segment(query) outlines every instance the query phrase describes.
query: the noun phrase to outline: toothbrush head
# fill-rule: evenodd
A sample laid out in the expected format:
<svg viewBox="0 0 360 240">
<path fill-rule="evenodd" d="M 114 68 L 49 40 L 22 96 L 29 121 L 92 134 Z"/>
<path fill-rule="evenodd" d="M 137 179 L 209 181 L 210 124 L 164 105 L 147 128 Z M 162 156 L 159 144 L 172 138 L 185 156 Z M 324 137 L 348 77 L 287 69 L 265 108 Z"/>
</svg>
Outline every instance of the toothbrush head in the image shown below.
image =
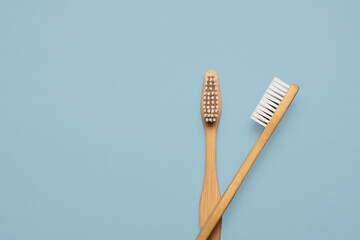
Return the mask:
<svg viewBox="0 0 360 240">
<path fill-rule="evenodd" d="M 205 73 L 201 102 L 201 111 L 202 117 L 204 124 L 209 125 L 214 125 L 218 123 L 220 117 L 221 111 L 221 100 L 220 93 L 218 76 L 215 70 L 209 70 Z"/>
<path fill-rule="evenodd" d="M 259 103 L 256 107 L 250 118 L 264 127 L 266 127 L 282 100 L 287 92 L 290 86 L 282 81 L 278 78 L 275 77 L 269 86 Z"/>
</svg>

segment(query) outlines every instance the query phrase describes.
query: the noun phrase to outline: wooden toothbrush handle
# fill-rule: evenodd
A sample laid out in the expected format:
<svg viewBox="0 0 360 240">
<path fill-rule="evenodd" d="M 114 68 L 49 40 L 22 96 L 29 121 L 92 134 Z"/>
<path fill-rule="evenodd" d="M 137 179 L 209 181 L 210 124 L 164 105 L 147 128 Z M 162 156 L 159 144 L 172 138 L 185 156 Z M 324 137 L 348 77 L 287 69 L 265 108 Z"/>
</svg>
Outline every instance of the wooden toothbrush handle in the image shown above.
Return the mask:
<svg viewBox="0 0 360 240">
<path fill-rule="evenodd" d="M 257 141 L 250 152 L 223 195 L 213 211 L 202 228 L 196 240 L 206 240 L 210 234 L 221 218 L 224 212 L 233 198 L 244 179 L 258 156 L 280 121 L 283 116 L 297 93 L 299 88 L 296 84 L 292 84 L 269 122 L 265 128 L 262 132 Z"/>
<path fill-rule="evenodd" d="M 207 219 L 220 199 L 220 194 L 217 177 L 216 164 L 216 126 L 210 128 L 206 128 L 205 132 L 206 142 L 206 153 L 205 170 L 204 181 L 201 195 L 200 199 L 199 210 L 199 215 L 200 227 L 203 227 Z M 221 219 L 219 219 L 214 229 L 208 238 L 210 240 L 219 240 L 221 233 Z"/>
</svg>

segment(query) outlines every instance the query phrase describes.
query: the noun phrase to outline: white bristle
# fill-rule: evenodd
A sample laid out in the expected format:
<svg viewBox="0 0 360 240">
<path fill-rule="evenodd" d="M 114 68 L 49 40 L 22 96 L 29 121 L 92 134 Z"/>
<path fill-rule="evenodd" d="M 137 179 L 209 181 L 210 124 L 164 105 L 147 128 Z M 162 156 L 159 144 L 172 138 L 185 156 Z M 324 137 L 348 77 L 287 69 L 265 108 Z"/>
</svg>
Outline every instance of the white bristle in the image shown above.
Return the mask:
<svg viewBox="0 0 360 240">
<path fill-rule="evenodd" d="M 290 86 L 279 79 L 278 78 L 274 78 L 265 93 L 256 107 L 250 118 L 264 127 L 266 127 L 267 124 L 270 120 L 288 90 Z"/>
<path fill-rule="evenodd" d="M 220 88 L 216 85 L 218 80 L 214 73 L 207 73 L 205 77 L 203 93 L 203 99 L 202 104 L 203 102 L 202 110 L 203 118 L 208 124 L 212 124 L 212 123 L 217 121 L 219 116 L 220 116 L 219 101 L 220 97 L 219 99 L 220 94 L 218 93 L 219 89 Z"/>
<path fill-rule="evenodd" d="M 290 87 L 289 85 L 279 79 L 279 78 L 276 77 L 272 80 L 275 82 L 283 86 L 287 89 Z"/>
</svg>

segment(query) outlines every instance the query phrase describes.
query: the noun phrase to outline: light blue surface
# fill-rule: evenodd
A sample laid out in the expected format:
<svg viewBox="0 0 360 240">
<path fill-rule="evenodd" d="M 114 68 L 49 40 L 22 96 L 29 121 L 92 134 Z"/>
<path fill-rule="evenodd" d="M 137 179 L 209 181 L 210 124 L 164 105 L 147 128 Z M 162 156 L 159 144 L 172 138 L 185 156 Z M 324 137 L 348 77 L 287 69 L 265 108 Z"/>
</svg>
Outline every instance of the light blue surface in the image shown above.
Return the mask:
<svg viewBox="0 0 360 240">
<path fill-rule="evenodd" d="M 297 83 L 300 87 L 299 94 L 242 185 L 223 218 L 222 239 L 299 239 L 360 240 L 360 159 L 359 155 L 360 27 L 360 5 L 357 1 L 95 1 L 1 1 L 0 8 L 0 240 L 127 239 L 194 239 L 199 231 L 198 204 L 202 186 L 204 165 L 204 135 L 200 112 L 200 99 L 203 75 L 208 68 L 219 72 L 223 108 L 218 133 L 217 159 L 220 190 L 224 192 L 263 128 L 248 118 L 273 77 L 277 76 L 287 83 Z"/>
</svg>

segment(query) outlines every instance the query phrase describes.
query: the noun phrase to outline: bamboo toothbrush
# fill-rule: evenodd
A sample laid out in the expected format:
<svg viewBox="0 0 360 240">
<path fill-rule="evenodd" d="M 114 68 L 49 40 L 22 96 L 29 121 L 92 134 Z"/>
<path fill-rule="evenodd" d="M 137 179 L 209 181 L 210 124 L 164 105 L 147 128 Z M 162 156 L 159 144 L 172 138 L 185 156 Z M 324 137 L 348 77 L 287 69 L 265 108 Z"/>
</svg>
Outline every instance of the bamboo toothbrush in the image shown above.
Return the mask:
<svg viewBox="0 0 360 240">
<path fill-rule="evenodd" d="M 218 201 L 220 200 L 220 194 L 217 177 L 216 164 L 216 140 L 217 132 L 221 110 L 221 102 L 218 77 L 217 73 L 213 70 L 208 70 L 205 74 L 201 102 L 201 113 L 205 131 L 206 145 L 205 171 L 204 180 L 199 207 L 199 215 L 200 227 L 202 227 Z M 214 240 L 219 240 L 221 232 L 221 216 L 218 220 L 214 230 L 207 235 L 212 235 L 207 239 Z"/>
<path fill-rule="evenodd" d="M 207 220 L 196 239 L 199 240 L 206 240 L 221 218 L 224 212 L 236 193 L 242 182 L 261 151 L 280 121 L 299 90 L 298 86 L 294 84 L 290 86 L 283 82 L 277 78 L 274 78 L 251 116 L 252 119 L 261 125 L 265 127 L 255 144 L 230 184 Z"/>
</svg>

